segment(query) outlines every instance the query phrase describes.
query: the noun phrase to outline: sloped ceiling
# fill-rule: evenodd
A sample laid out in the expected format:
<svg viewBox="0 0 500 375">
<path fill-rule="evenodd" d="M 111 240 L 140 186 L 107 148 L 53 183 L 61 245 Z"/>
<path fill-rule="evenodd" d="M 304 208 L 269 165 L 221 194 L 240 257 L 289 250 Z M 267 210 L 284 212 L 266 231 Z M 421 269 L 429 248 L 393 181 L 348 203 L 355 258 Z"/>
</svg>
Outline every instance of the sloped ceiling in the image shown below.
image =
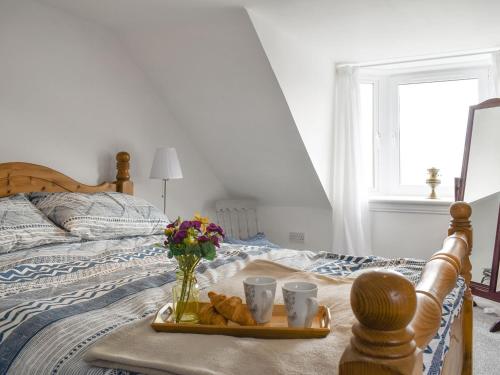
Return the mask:
<svg viewBox="0 0 500 375">
<path fill-rule="evenodd" d="M 306 107 L 298 109 L 301 97 L 286 91 L 296 88 L 292 75 L 280 69 L 286 60 L 271 61 L 274 75 L 268 60 L 278 55 L 280 46 L 271 37 L 264 41 L 265 53 L 245 10 L 249 11 L 256 26 L 269 25 L 310 47 L 326 54 L 333 62 L 364 61 L 451 52 L 500 46 L 500 0 L 421 0 L 138 0 L 38 0 L 62 8 L 80 16 L 109 27 L 124 41 L 132 56 L 145 71 L 164 97 L 167 105 L 180 122 L 191 134 L 194 141 L 230 194 L 234 196 L 253 196 L 265 203 L 277 205 L 309 205 L 327 207 L 328 173 L 322 166 L 318 167 L 317 157 L 327 161 L 327 154 L 314 152 L 315 134 L 304 135 L 303 131 L 307 126 Z M 259 37 L 270 33 L 259 30 Z"/>
<path fill-rule="evenodd" d="M 256 197 L 262 204 L 292 206 L 330 207 L 330 203 L 312 164 L 279 85 L 246 11 L 240 7 L 190 7 L 188 1 L 179 6 L 167 1 L 69 1 L 48 0 L 43 2 L 60 7 L 112 29 L 128 48 L 133 58 L 145 71 L 164 98 L 168 107 L 180 123 L 188 130 L 195 145 L 205 157 L 231 197 Z"/>
<path fill-rule="evenodd" d="M 304 40 L 311 46 L 325 51 L 337 62 L 353 62 L 416 56 L 494 47 L 500 46 L 500 23 L 497 18 L 500 13 L 500 0 L 418 0 L 323 0 L 247 1 L 241 0 L 254 12 L 268 18 L 275 26 Z"/>
<path fill-rule="evenodd" d="M 87 15 L 106 17 L 108 21 L 114 17 L 114 24 L 120 24 L 118 18 L 132 7 L 140 20 L 153 6 L 157 8 L 166 7 L 201 8 L 244 7 L 259 15 L 268 19 L 276 28 L 301 38 L 309 45 L 325 51 L 336 61 L 360 61 L 421 55 L 498 46 L 500 42 L 500 24 L 497 19 L 500 12 L 500 0 L 418 0 L 228 0 L 40 0 L 45 2 L 61 5 Z M 162 12 L 148 17 L 163 17 Z"/>
</svg>

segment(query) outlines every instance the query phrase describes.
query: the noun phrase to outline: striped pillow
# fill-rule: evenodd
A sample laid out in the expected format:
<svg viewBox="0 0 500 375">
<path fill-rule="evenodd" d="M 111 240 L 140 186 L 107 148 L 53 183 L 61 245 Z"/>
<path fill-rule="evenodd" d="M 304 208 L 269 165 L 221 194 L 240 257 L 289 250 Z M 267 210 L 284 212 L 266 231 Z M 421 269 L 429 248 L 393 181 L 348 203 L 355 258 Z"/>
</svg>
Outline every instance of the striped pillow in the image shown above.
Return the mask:
<svg viewBox="0 0 500 375">
<path fill-rule="evenodd" d="M 169 220 L 162 212 L 145 200 L 130 195 L 114 192 L 105 192 L 93 194 L 73 193 L 34 193 L 29 197 L 35 205 L 53 222 L 67 230 L 72 234 L 87 240 L 116 239 L 131 236 L 142 236 L 162 233 Z"/>
<path fill-rule="evenodd" d="M 0 254 L 47 244 L 62 243 L 80 241 L 77 237 L 72 236 L 52 223 L 35 207 L 31 203 L 22 193 L 8 197 L 0 198 Z"/>
</svg>

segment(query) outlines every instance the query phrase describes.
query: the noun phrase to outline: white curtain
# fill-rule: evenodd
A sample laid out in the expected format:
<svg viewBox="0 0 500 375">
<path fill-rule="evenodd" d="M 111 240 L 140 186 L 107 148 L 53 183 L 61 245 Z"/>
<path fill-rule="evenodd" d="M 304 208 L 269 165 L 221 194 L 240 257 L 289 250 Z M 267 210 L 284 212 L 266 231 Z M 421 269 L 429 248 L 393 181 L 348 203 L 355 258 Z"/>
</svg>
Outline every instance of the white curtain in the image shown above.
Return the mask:
<svg viewBox="0 0 500 375">
<path fill-rule="evenodd" d="M 371 235 L 368 205 L 368 185 L 366 179 L 365 167 L 363 163 L 363 152 L 361 144 L 360 101 L 360 94 L 358 74 L 358 68 L 346 66 L 337 69 L 335 91 L 335 111 L 333 165 L 333 252 L 347 253 L 355 255 L 364 255 L 371 254 Z"/>
<path fill-rule="evenodd" d="M 492 97 L 500 97 L 500 52 L 494 52 L 496 53 L 492 53 L 492 68 L 491 81 L 492 93 Z"/>
</svg>

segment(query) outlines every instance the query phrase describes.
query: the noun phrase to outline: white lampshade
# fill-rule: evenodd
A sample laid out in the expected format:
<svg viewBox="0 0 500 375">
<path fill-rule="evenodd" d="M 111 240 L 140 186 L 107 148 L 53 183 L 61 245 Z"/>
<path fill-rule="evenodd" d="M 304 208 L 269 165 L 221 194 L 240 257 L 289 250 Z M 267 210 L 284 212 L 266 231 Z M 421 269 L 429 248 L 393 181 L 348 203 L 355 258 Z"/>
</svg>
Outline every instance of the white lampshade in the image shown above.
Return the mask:
<svg viewBox="0 0 500 375">
<path fill-rule="evenodd" d="M 155 155 L 150 174 L 150 178 L 155 179 L 163 179 L 167 180 L 174 179 L 179 179 L 183 178 L 182 172 L 177 153 L 175 148 L 163 147 L 156 150 Z"/>
</svg>

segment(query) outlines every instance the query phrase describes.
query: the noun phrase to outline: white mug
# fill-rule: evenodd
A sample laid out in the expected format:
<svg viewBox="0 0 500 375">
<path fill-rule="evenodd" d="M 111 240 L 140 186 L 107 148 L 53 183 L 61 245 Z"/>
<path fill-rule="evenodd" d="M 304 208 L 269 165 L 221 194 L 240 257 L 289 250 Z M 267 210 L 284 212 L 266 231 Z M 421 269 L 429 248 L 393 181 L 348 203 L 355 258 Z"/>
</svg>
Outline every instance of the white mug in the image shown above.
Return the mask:
<svg viewBox="0 0 500 375">
<path fill-rule="evenodd" d="M 269 277 L 260 276 L 258 277 L 249 277 L 243 281 L 246 300 L 246 303 L 253 317 L 257 323 L 266 323 L 271 320 L 276 290 L 276 279 Z"/>
<path fill-rule="evenodd" d="M 283 296 L 287 312 L 289 327 L 299 327 L 310 328 L 312 324 L 312 321 L 318 310 L 318 306 L 317 295 L 318 289 L 315 284 L 307 282 L 288 282 L 282 288 Z"/>
</svg>

